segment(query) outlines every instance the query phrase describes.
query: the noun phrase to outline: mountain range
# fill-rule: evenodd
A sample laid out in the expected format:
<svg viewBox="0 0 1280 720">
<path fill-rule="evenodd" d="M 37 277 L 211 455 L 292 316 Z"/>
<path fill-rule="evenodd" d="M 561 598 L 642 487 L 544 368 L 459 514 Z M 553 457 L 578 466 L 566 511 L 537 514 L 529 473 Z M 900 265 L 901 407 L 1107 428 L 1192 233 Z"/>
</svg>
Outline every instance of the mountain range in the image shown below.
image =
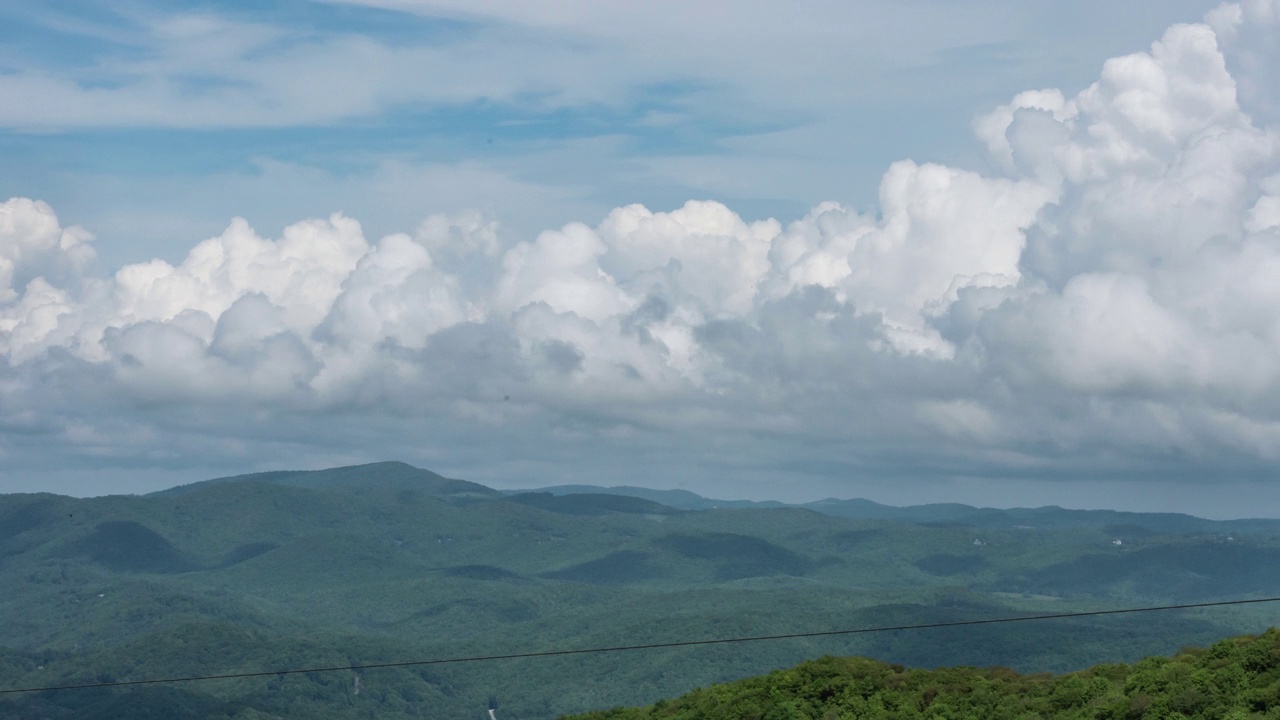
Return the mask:
<svg viewBox="0 0 1280 720">
<path fill-rule="evenodd" d="M 896 508 L 860 500 L 831 500 L 801 505 L 715 501 L 682 491 L 566 486 L 507 493 L 395 462 L 316 471 L 263 473 L 203 481 L 148 495 L 75 498 L 43 494 L 0 496 L 0 689 L 356 665 L 927 623 L 1280 594 L 1280 520 L 1211 521 L 1184 515 L 1038 509 L 998 510 L 946 504 Z M 40 718 L 486 717 L 489 697 L 498 698 L 503 719 L 536 718 L 647 702 L 826 655 L 861 655 L 917 667 L 1002 665 L 1028 672 L 1077 670 L 1099 662 L 1126 661 L 1269 626 L 1271 611 L 1260 605 L 1227 609 L 1096 617 L 1031 623 L 808 638 L 605 654 L 414 666 L 0 696 L 0 716 Z"/>
</svg>

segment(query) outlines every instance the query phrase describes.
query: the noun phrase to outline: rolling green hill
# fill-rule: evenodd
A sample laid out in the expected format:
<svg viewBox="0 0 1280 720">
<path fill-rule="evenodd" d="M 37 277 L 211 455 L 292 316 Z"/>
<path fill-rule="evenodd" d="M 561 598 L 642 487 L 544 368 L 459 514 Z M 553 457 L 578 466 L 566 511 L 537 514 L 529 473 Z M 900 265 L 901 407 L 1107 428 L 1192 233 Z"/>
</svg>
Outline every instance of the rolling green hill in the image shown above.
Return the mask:
<svg viewBox="0 0 1280 720">
<path fill-rule="evenodd" d="M 1150 718 L 1197 718 L 1205 720 L 1242 720 L 1280 716 L 1280 632 L 1269 630 L 1260 636 L 1231 638 L 1206 649 L 1184 649 L 1172 658 L 1150 657 L 1132 665 L 1110 664 L 1063 675 L 1021 675 L 1005 668 L 978 669 L 970 667 L 916 670 L 857 657 L 827 657 L 763 676 L 698 690 L 645 708 L 620 709 L 577 716 L 571 720 L 737 720 L 745 718 L 857 718 L 861 720 L 929 718 L 992 720 L 1031 718 L 1093 719 Z"/>
<path fill-rule="evenodd" d="M 799 507 L 750 507 L 685 510 L 648 498 L 602 493 L 503 493 L 394 462 L 313 472 L 271 473 L 212 480 L 150 495 L 78 499 L 48 495 L 0 495 L 0 688 L 355 664 L 998 617 L 1009 615 L 1280 594 L 1280 523 L 1220 524 L 1198 519 L 1096 516 L 1097 521 L 967 524 L 896 518 L 850 518 Z M 1023 671 L 1063 671 L 1161 653 L 1243 632 L 1257 632 L 1274 623 L 1273 611 L 1260 607 L 949 629 L 586 656 L 277 677 L 178 686 L 0 696 L 0 717 L 118 718 L 120 703 L 156 708 L 157 717 L 483 717 L 489 696 L 500 698 L 503 719 L 535 718 L 654 700 L 710 684 L 758 674 L 823 655 L 864 655 L 916 667 L 1005 665 Z"/>
</svg>

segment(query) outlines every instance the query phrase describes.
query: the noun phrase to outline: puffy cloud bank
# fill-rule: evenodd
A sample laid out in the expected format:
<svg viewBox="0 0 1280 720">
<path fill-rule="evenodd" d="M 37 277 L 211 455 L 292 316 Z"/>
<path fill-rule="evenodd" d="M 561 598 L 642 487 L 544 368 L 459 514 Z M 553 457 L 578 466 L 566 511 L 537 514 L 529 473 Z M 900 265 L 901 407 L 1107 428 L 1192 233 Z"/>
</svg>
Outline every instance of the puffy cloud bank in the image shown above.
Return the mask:
<svg viewBox="0 0 1280 720">
<path fill-rule="evenodd" d="M 293 224 L 277 239 L 262 238 L 241 219 L 193 248 L 179 266 L 156 261 L 124 267 L 109 278 L 92 274 L 91 235 L 61 226 L 52 207 L 19 197 L 0 205 L 0 452 L 21 467 L 50 462 L 48 454 L 141 463 L 224 456 L 244 464 L 269 463 L 281 454 L 392 454 L 436 458 L 445 465 L 555 457 L 574 463 L 581 448 L 599 448 L 612 461 L 643 464 L 657 457 L 696 459 L 724 469 L 743 462 L 844 472 L 931 474 L 1086 474 L 1180 467 L 1202 474 L 1262 472 L 1280 456 L 1280 83 L 1280 0 L 1250 0 L 1214 10 L 1203 24 L 1173 26 L 1149 51 L 1109 60 L 1098 81 L 1072 98 L 1052 89 L 1026 92 L 974 121 L 992 161 L 984 172 L 903 161 L 886 170 L 874 216 L 825 202 L 794 222 L 747 222 L 719 203 L 693 201 L 672 212 L 618 207 L 594 227 L 576 223 L 503 248 L 492 221 L 480 215 L 431 216 L 413 232 L 369 240 L 356 220 L 340 215 Z"/>
</svg>

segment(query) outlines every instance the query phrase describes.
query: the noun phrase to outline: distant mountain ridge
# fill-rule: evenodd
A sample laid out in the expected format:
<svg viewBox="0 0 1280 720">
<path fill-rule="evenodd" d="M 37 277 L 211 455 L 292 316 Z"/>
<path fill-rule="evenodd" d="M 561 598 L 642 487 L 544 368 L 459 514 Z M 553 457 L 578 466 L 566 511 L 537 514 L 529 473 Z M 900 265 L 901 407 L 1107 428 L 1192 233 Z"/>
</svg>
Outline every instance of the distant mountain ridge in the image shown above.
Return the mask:
<svg viewBox="0 0 1280 720">
<path fill-rule="evenodd" d="M 1188 532 L 1256 534 L 1280 532 L 1280 520 L 1270 519 L 1212 520 L 1182 513 L 1166 513 L 1068 509 L 1057 506 L 1003 509 L 972 506 L 958 503 L 939 503 L 905 506 L 892 506 L 861 498 L 845 499 L 830 498 L 806 503 L 788 503 L 777 501 L 724 500 L 708 498 L 683 489 L 660 490 L 633 486 L 600 486 L 572 484 L 518 490 L 504 491 L 509 494 L 526 493 L 549 493 L 553 495 L 619 495 L 645 499 L 681 510 L 702 510 L 740 508 L 804 508 L 832 516 L 862 520 L 877 520 L 984 528 L 1007 528 L 1030 527 L 1049 529 L 1094 528 L 1113 531 L 1117 535 L 1184 533 Z"/>
<path fill-rule="evenodd" d="M 1067 509 L 1057 506 L 1045 506 L 1034 508 L 983 508 L 954 503 L 921 505 L 900 507 L 884 505 L 863 499 L 826 499 L 799 505 L 826 514 L 854 519 L 892 520 L 919 523 L 952 524 L 996 528 L 1032 527 L 1041 528 L 1083 528 L 1114 529 L 1120 534 L 1136 531 L 1154 533 L 1205 532 L 1272 533 L 1280 529 L 1280 519 L 1249 519 L 1213 520 L 1180 513 L 1165 513 Z"/>
<path fill-rule="evenodd" d="M 308 489 L 391 490 L 413 490 L 436 496 L 489 498 L 501 496 L 499 492 L 483 485 L 465 480 L 453 479 L 398 461 L 381 462 L 309 471 L 272 471 L 211 479 L 167 489 L 153 494 L 158 496 L 183 494 L 215 484 L 233 482 L 260 482 Z"/>
<path fill-rule="evenodd" d="M 557 513 L 575 515 L 599 515 L 611 513 L 623 513 L 664 515 L 681 512 L 676 508 L 643 498 L 618 494 L 596 494 L 588 493 L 557 495 L 547 492 L 531 492 L 506 496 L 509 501 Z"/>
<path fill-rule="evenodd" d="M 604 512 L 654 512 L 754 508 L 803 508 L 832 516 L 852 519 L 995 528 L 1034 527 L 1044 529 L 1096 528 L 1120 536 L 1181 533 L 1236 534 L 1280 533 L 1280 520 L 1268 519 L 1211 520 L 1186 514 L 1067 509 L 1057 506 L 1009 509 L 978 507 L 957 503 L 937 503 L 907 506 L 892 506 L 861 498 L 845 499 L 830 498 L 806 503 L 712 499 L 684 489 L 655 489 L 629 485 L 604 487 L 586 484 L 569 484 L 500 491 L 472 481 L 450 478 L 397 460 L 308 471 L 272 471 L 216 478 L 180 486 L 153 493 L 157 496 L 184 494 L 220 482 L 258 482 L 310 489 L 385 490 L 410 490 L 457 501 L 506 498 L 526 504 L 542 504 L 545 509 L 560 508 L 561 513 L 596 514 Z M 580 497 L 569 502 L 523 497 L 536 494 L 556 496 L 608 496 L 634 498 L 663 506 L 666 510 L 603 500 L 594 501 Z"/>
<path fill-rule="evenodd" d="M 707 498 L 687 490 L 679 489 L 660 490 L 635 486 L 617 486 L 607 487 L 579 484 L 568 484 L 517 490 L 503 491 L 509 494 L 542 493 L 549 493 L 556 496 L 597 494 L 604 495 L 614 495 L 640 498 L 681 510 L 705 510 L 723 508 L 765 508 L 794 507 L 779 501 L 722 500 Z"/>
</svg>

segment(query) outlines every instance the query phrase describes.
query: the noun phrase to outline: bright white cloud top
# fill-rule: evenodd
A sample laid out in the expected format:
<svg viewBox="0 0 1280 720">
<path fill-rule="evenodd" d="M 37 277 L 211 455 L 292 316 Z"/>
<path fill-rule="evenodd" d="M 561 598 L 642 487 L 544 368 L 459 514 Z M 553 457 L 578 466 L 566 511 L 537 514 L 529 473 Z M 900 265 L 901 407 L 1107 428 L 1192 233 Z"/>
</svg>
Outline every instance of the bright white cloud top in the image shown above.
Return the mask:
<svg viewBox="0 0 1280 720">
<path fill-rule="evenodd" d="M 748 222 L 720 203 L 694 200 L 671 212 L 620 206 L 594 225 L 573 223 L 504 248 L 493 220 L 478 212 L 431 216 L 412 232 L 368 239 L 356 219 L 339 214 L 292 224 L 278 239 L 263 238 L 242 219 L 191 249 L 182 263 L 133 263 L 108 276 L 94 275 L 90 232 L 60 225 L 54 207 L 17 197 L 0 206 L 0 457 L 14 469 L 48 467 L 54 451 L 71 467 L 88 462 L 264 466 L 392 457 L 518 479 L 521 470 L 577 462 L 591 472 L 622 465 L 606 479 L 638 480 L 651 469 L 695 464 L 705 472 L 824 473 L 838 475 L 1089 477 L 1169 472 L 1242 477 L 1265 476 L 1280 452 L 1280 0 L 1249 0 L 1214 9 L 1202 24 L 1172 26 L 1148 51 L 1108 60 L 1097 82 L 1071 98 L 1054 89 L 1026 91 L 973 122 L 1000 175 L 901 160 L 884 172 L 874 215 L 823 202 L 797 220 Z"/>
</svg>

